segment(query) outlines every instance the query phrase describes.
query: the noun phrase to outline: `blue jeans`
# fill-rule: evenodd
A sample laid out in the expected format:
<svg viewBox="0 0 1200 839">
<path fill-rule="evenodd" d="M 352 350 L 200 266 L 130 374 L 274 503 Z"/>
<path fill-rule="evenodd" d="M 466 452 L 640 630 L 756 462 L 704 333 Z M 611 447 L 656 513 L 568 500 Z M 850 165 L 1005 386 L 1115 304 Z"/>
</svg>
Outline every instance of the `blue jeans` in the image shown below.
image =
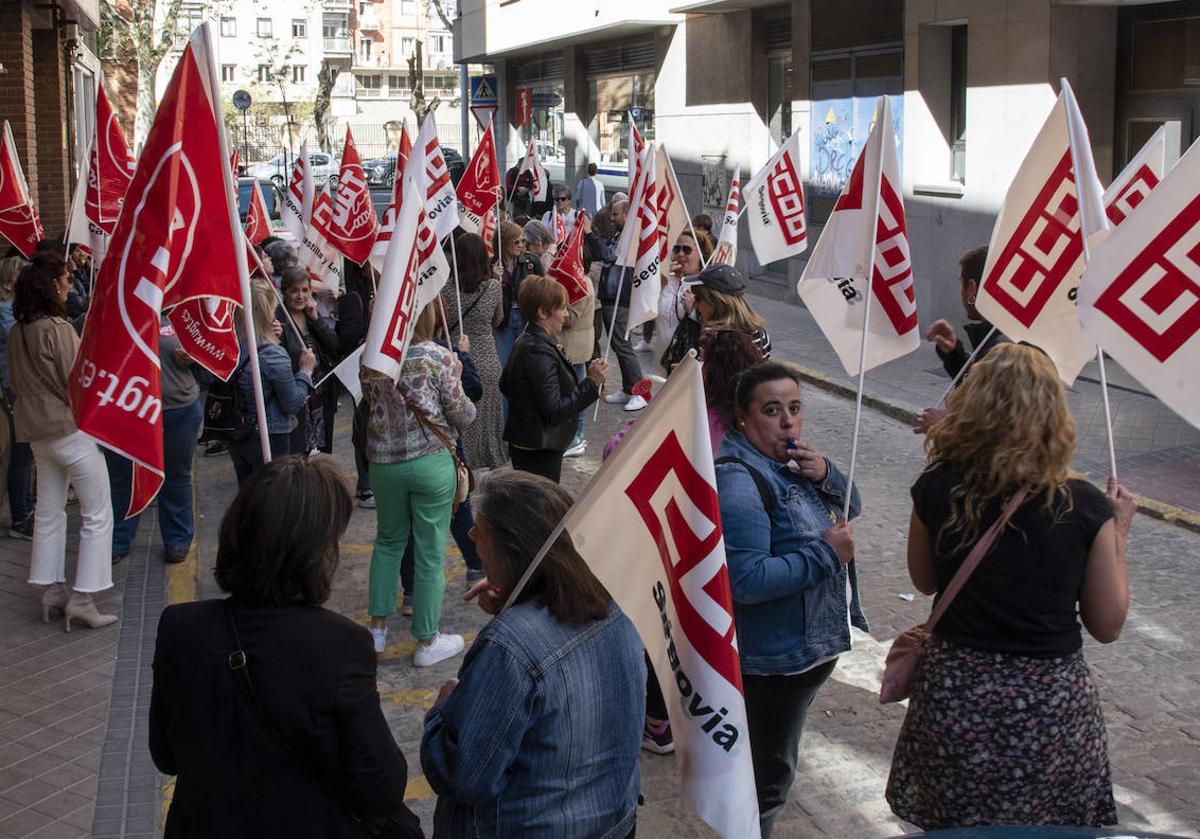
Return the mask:
<svg viewBox="0 0 1200 839">
<path fill-rule="evenodd" d="M 369 464 L 364 450 L 355 446 L 354 451 L 354 457 L 357 476 L 356 487 L 356 494 L 361 497 L 372 493 L 369 470 Z"/>
<path fill-rule="evenodd" d="M 33 497 L 32 492 L 34 459 L 32 450 L 28 442 L 17 442 L 11 407 L 15 395 L 10 389 L 7 393 L 8 399 L 5 404 L 5 411 L 9 420 L 9 442 L 11 452 L 6 482 L 10 509 L 11 521 L 14 525 L 27 520 L 33 512 Z"/>
<path fill-rule="evenodd" d="M 513 346 L 516 340 L 524 331 L 525 320 L 519 309 L 514 307 L 510 309 L 507 326 L 493 330 L 497 351 L 501 368 L 505 368 Z M 505 418 L 507 418 L 508 400 L 506 396 L 502 396 L 502 401 Z"/>
<path fill-rule="evenodd" d="M 189 405 L 163 411 L 164 481 L 158 495 L 158 521 L 164 548 L 168 550 L 185 550 L 190 547 L 194 534 L 192 478 L 192 465 L 197 439 L 204 415 L 203 402 L 198 400 Z M 130 461 L 104 448 L 104 453 L 108 462 L 115 524 L 113 532 L 113 556 L 121 556 L 129 553 L 138 528 L 140 516 L 124 519 L 131 495 L 132 466 Z"/>
<path fill-rule="evenodd" d="M 229 451 L 239 486 L 258 468 L 263 464 L 261 445 L 257 428 L 253 433 L 240 440 L 229 443 Z M 272 460 L 290 454 L 290 432 L 269 434 L 269 443 Z"/>
</svg>

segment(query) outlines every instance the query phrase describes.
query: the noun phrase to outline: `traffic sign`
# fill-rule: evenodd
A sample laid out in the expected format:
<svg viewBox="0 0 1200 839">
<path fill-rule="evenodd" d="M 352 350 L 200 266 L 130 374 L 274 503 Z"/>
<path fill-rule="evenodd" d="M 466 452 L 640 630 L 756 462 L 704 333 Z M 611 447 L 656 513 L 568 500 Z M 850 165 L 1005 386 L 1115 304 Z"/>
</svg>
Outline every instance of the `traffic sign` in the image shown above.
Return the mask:
<svg viewBox="0 0 1200 839">
<path fill-rule="evenodd" d="M 470 79 L 470 105 L 483 107 L 498 105 L 497 86 L 497 78 L 493 75 L 475 76 Z"/>
<path fill-rule="evenodd" d="M 250 108 L 252 101 L 250 94 L 244 90 L 240 89 L 232 95 L 232 102 L 235 107 L 244 112 Z"/>
</svg>

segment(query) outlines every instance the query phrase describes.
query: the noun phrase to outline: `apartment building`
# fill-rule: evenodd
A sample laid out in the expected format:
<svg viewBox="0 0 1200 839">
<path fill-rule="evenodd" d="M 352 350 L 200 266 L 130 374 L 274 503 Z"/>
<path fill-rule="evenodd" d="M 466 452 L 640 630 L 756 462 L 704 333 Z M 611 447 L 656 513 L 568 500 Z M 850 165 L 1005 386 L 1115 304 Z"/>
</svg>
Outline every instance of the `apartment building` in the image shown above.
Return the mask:
<svg viewBox="0 0 1200 839">
<path fill-rule="evenodd" d="M 1173 157 L 1195 139 L 1200 121 L 1200 2 L 1151 3 L 1098 0 L 594 0 L 566 4 L 552 0 L 461 0 L 455 60 L 491 63 L 499 81 L 498 138 L 511 166 L 531 133 L 561 159 L 562 177 L 571 183 L 590 161 L 613 186 L 627 176 L 625 153 L 630 114 L 646 137 L 665 144 L 674 161 L 690 211 L 719 214 L 735 166 L 748 177 L 794 129 L 800 129 L 811 243 L 815 241 L 864 141 L 878 95 L 891 96 L 900 146 L 904 193 L 922 323 L 941 316 L 961 320 L 956 261 L 965 249 L 987 243 L 1005 190 L 1057 95 L 1059 78 L 1068 77 L 1084 110 L 1102 179 L 1111 178 L 1159 125 L 1167 124 Z M 791 299 L 806 257 L 759 265 L 743 230 L 740 262 L 758 292 Z M 518 90 L 532 101 L 532 125 L 518 127 Z"/>
</svg>

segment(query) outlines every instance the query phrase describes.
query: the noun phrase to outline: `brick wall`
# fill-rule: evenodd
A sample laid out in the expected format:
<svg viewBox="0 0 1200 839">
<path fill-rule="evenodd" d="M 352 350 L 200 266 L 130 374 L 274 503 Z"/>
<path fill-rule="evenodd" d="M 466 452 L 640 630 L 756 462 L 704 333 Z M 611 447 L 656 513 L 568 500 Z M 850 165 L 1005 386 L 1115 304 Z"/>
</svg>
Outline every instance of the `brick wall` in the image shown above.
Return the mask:
<svg viewBox="0 0 1200 839">
<path fill-rule="evenodd" d="M 32 0 L 0 0 L 0 20 L 5 22 L 0 28 L 0 61 L 6 72 L 0 75 L 0 118 L 9 120 L 15 142 L 17 153 L 36 202 L 38 193 L 37 188 L 38 158 L 35 131 L 33 51 L 30 18 Z"/>
<path fill-rule="evenodd" d="M 32 34 L 34 89 L 37 106 L 35 134 L 37 144 L 38 162 L 37 178 L 38 186 L 37 206 L 45 233 L 52 238 L 58 238 L 65 228 L 70 199 L 69 163 L 70 157 L 66 124 L 69 117 L 67 109 L 67 80 L 62 40 L 57 29 L 36 29 Z"/>
</svg>

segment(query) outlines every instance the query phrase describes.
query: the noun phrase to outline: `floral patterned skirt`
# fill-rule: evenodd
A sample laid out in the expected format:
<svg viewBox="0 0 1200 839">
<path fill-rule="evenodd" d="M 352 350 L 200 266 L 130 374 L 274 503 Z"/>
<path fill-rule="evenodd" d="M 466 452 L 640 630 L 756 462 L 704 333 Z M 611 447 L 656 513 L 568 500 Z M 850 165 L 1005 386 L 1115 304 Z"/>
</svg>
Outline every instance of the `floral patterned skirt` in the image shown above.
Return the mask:
<svg viewBox="0 0 1200 839">
<path fill-rule="evenodd" d="M 885 796 L 895 815 L 925 829 L 1002 824 L 1100 826 L 1116 823 L 1104 724 L 1096 689 L 1081 652 L 1062 658 L 1041 659 L 977 650 L 934 639 L 921 665 L 893 758 Z"/>
</svg>

